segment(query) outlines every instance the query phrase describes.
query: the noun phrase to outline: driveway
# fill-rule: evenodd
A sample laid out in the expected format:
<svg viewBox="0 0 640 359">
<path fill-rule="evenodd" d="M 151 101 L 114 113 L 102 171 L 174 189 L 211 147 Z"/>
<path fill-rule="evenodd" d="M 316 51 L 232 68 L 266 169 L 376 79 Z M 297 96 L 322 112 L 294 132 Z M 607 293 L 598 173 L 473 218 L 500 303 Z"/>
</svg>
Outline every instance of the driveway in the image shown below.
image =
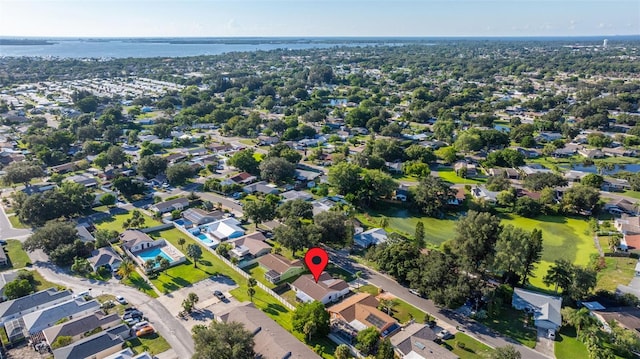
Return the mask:
<svg viewBox="0 0 640 359">
<path fill-rule="evenodd" d="M 547 337 L 547 330 L 542 328 L 537 328 L 537 337 L 535 350 L 539 352 L 552 358 L 555 358 L 554 350 L 554 346 L 555 342 Z"/>
</svg>

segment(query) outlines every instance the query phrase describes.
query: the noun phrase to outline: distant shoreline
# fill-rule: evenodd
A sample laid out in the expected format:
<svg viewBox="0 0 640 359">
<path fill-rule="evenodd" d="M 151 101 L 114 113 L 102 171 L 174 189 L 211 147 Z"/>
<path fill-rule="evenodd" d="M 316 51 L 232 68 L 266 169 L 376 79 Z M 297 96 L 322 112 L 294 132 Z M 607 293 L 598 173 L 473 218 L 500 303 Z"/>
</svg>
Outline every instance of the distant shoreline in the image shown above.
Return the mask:
<svg viewBox="0 0 640 359">
<path fill-rule="evenodd" d="M 47 40 L 37 39 L 16 39 L 0 38 L 0 46 L 4 45 L 7 46 L 24 46 L 45 45 L 53 45 L 56 43 Z"/>
</svg>

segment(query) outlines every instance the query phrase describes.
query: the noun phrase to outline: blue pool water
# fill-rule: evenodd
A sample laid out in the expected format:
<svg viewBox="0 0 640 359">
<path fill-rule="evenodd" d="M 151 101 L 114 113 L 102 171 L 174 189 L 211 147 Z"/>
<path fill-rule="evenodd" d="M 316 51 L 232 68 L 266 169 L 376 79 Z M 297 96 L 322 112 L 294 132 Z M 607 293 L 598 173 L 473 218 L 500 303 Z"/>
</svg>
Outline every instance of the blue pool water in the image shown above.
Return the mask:
<svg viewBox="0 0 640 359">
<path fill-rule="evenodd" d="M 145 262 L 150 259 L 155 260 L 155 258 L 159 255 L 164 258 L 168 260 L 169 262 L 173 262 L 173 259 L 168 255 L 160 248 L 155 248 L 139 253 L 136 255 L 141 258 Z M 160 264 L 155 264 L 158 265 Z"/>
<path fill-rule="evenodd" d="M 199 240 L 208 246 L 212 245 L 216 242 L 214 242 L 205 235 L 207 234 L 201 233 L 196 236 L 198 239 Z"/>
<path fill-rule="evenodd" d="M 185 221 L 181 219 L 176 219 L 178 220 L 173 221 L 180 226 L 184 226 L 185 225 Z"/>
</svg>

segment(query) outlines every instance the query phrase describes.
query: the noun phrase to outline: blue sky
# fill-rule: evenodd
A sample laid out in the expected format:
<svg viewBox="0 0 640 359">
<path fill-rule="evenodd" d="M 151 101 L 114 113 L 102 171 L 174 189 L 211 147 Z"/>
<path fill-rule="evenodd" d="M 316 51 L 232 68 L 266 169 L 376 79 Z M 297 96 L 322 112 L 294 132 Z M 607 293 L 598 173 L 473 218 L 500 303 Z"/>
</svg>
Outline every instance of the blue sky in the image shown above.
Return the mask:
<svg viewBox="0 0 640 359">
<path fill-rule="evenodd" d="M 640 1 L 634 0 L 401 0 L 396 1 L 336 0 L 189 0 L 182 1 L 146 0 L 85 0 L 77 1 L 31 0 L 0 0 L 0 36 L 83 36 L 106 37 L 169 36 L 389 36 L 558 36 L 621 35 L 640 34 Z"/>
</svg>

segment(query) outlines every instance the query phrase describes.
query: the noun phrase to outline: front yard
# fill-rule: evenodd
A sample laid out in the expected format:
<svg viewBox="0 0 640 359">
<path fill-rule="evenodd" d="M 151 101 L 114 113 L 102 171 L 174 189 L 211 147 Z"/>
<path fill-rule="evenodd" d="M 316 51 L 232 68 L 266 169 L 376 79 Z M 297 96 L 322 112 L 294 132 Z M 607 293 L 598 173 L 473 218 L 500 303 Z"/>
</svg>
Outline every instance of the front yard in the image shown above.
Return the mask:
<svg viewBox="0 0 640 359">
<path fill-rule="evenodd" d="M 131 339 L 126 342 L 125 346 L 129 347 L 133 350 L 135 354 L 139 354 L 146 351 L 152 355 L 156 355 L 172 348 L 163 337 L 156 333 L 153 334 Z"/>
<path fill-rule="evenodd" d="M 603 269 L 598 272 L 596 290 L 603 289 L 611 291 L 615 291 L 619 284 L 628 285 L 634 276 L 635 272 L 635 266 L 638 262 L 636 259 L 623 257 L 605 257 L 606 268 Z"/>
<path fill-rule="evenodd" d="M 96 222 L 96 227 L 99 229 L 107 229 L 116 230 L 120 232 L 124 231 L 123 224 L 125 221 L 133 216 L 133 211 L 125 211 L 125 213 L 118 214 L 110 216 L 100 221 Z M 149 227 L 157 226 L 163 223 L 155 219 L 144 214 L 142 214 L 145 219 L 144 226 Z"/>
<path fill-rule="evenodd" d="M 7 240 L 7 244 L 4 248 L 7 254 L 9 261 L 9 265 L 1 270 L 14 269 L 19 269 L 31 264 L 30 259 L 26 251 L 23 250 L 21 241 L 11 239 Z"/>
<path fill-rule="evenodd" d="M 459 356 L 462 359 L 474 359 L 487 358 L 494 351 L 491 348 L 463 333 L 457 332 L 453 338 L 446 340 L 444 345 L 455 354 Z"/>
<path fill-rule="evenodd" d="M 536 344 L 536 330 L 532 322 L 527 326 L 525 326 L 525 321 L 526 315 L 523 311 L 519 311 L 506 306 L 501 309 L 500 315 L 496 318 L 488 318 L 480 320 L 479 321 L 491 328 L 507 336 L 516 340 L 527 347 L 534 348 Z"/>
<path fill-rule="evenodd" d="M 24 229 L 29 228 L 28 226 L 24 224 L 19 220 L 18 216 L 14 215 L 8 215 L 7 217 L 10 222 L 12 227 L 15 228 L 20 229 Z"/>
<path fill-rule="evenodd" d="M 138 272 L 134 271 L 129 276 L 129 277 L 121 280 L 121 283 L 135 288 L 148 295 L 153 298 L 158 298 L 158 294 L 156 292 L 151 286 Z"/>
</svg>

